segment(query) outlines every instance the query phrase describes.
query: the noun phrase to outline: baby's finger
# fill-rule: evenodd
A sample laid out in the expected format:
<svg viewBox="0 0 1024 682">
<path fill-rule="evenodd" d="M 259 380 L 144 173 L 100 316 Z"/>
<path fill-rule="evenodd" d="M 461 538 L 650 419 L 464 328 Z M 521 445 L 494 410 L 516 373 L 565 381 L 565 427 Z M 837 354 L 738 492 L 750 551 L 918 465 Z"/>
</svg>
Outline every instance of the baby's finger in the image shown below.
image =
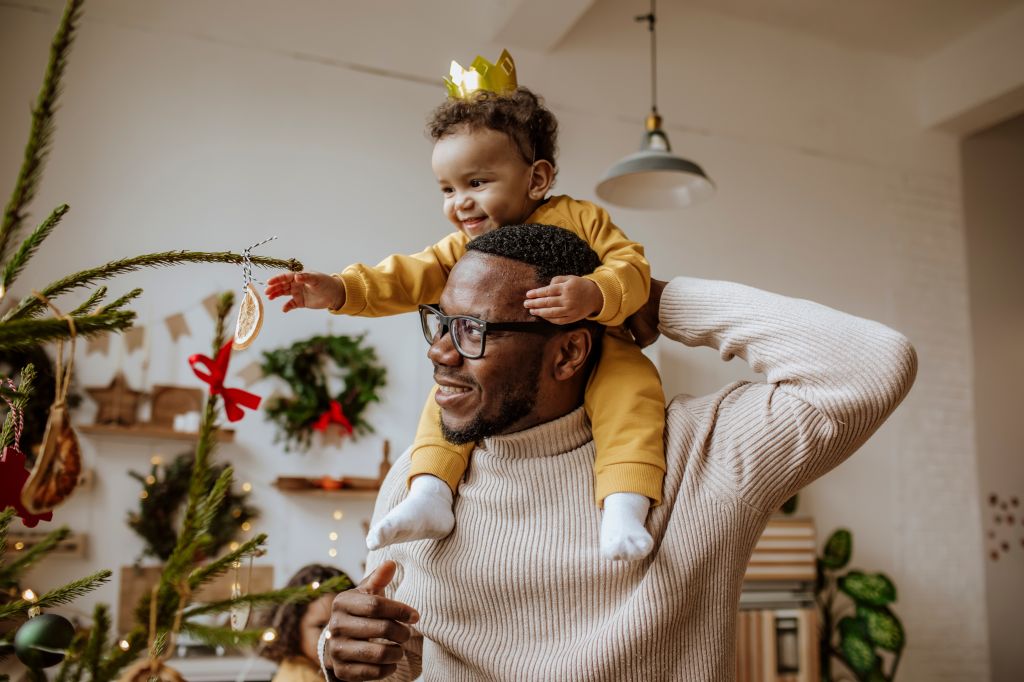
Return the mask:
<svg viewBox="0 0 1024 682">
<path fill-rule="evenodd" d="M 548 306 L 543 308 L 533 309 L 529 310 L 532 315 L 546 319 L 553 322 L 555 318 L 564 317 L 566 313 L 565 309 L 561 307 Z"/>
<path fill-rule="evenodd" d="M 286 313 L 296 308 L 301 307 L 299 303 L 296 298 L 291 298 L 284 304 L 282 308 L 282 312 Z"/>
<path fill-rule="evenodd" d="M 524 301 L 524 306 L 529 309 L 533 310 L 556 307 L 561 307 L 562 302 L 560 297 L 548 297 Z"/>
<path fill-rule="evenodd" d="M 548 286 L 530 290 L 526 293 L 527 299 L 533 299 L 556 296 L 560 293 L 560 287 L 556 286 L 552 286 Z"/>
</svg>

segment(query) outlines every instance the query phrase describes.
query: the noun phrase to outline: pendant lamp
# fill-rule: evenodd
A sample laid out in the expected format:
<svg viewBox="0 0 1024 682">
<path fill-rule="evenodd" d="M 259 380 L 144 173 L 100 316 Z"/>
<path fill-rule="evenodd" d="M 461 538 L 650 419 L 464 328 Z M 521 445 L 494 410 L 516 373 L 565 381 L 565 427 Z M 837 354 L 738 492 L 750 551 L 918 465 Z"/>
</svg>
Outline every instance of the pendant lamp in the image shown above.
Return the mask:
<svg viewBox="0 0 1024 682">
<path fill-rule="evenodd" d="M 716 188 L 700 166 L 696 163 L 673 154 L 658 111 L 656 101 L 657 92 L 656 65 L 655 0 L 651 0 L 651 10 L 649 14 L 635 17 L 636 21 L 648 22 L 651 51 L 651 111 L 645 121 L 645 130 L 639 151 L 625 157 L 608 169 L 596 188 L 597 195 L 606 202 L 625 207 L 663 209 L 689 206 L 711 196 Z"/>
</svg>

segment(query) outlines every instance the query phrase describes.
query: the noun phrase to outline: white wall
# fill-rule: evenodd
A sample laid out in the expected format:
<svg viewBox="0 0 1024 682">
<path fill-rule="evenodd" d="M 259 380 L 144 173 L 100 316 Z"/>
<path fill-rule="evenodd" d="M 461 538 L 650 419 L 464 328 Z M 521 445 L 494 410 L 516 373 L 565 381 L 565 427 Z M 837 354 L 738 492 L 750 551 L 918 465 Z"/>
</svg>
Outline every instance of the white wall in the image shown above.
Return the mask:
<svg viewBox="0 0 1024 682">
<path fill-rule="evenodd" d="M 888 323 L 907 334 L 920 350 L 921 372 L 911 397 L 858 455 L 804 493 L 801 511 L 815 515 L 822 535 L 841 524 L 855 531 L 855 565 L 891 574 L 901 591 L 897 608 L 910 638 L 899 678 L 913 680 L 976 680 L 989 676 L 972 414 L 965 262 L 956 141 L 919 130 L 912 63 L 832 45 L 795 33 L 664 3 L 660 10 L 660 104 L 675 150 L 702 163 L 720 187 L 714 200 L 690 210 L 655 213 L 615 210 L 616 221 L 647 247 L 657 277 L 679 274 L 730 279 L 821 302 Z M 473 34 L 487 3 L 460 13 L 457 3 L 378 2 L 374 3 L 137 3 L 109 0 L 91 5 L 72 59 L 51 163 L 37 205 L 37 216 L 62 200 L 74 207 L 65 224 L 23 279 L 24 286 L 120 255 L 170 248 L 239 249 L 270 234 L 282 235 L 267 251 L 304 260 L 307 268 L 326 270 L 419 248 L 446 232 L 421 130 L 424 117 L 444 94 L 436 84 L 452 57 L 466 63 L 478 52 L 494 58 L 503 46 L 456 39 Z M 550 54 L 514 49 L 522 82 L 546 95 L 562 124 L 559 190 L 586 199 L 606 165 L 636 148 L 648 103 L 646 32 L 631 21 L 647 4 L 601 0 Z M 305 456 L 281 454 L 268 425 L 251 416 L 241 423 L 237 443 L 222 452 L 255 487 L 275 564 L 283 575 L 307 561 L 325 559 L 331 502 L 282 496 L 266 485 L 278 472 L 373 471 L 380 437 Z M 98 546 L 89 560 L 40 571 L 39 582 L 80 576 L 87 568 L 130 562 L 138 546 L 121 525 L 137 491 L 120 470 L 143 465 L 151 451 L 90 441 L 89 460 L 101 472 L 99 485 L 59 510 L 57 520 L 88 531 Z M 4 99 L 0 103 L 0 188 L 13 183 L 28 123 L 27 104 L 38 86 L 56 16 L 0 5 L 0 54 Z M 207 345 L 203 311 L 191 308 L 211 291 L 238 285 L 239 273 L 228 266 L 198 266 L 125 277 L 115 288 L 145 285 L 139 321 L 156 327 L 168 312 L 189 309 L 196 338 L 179 348 L 154 338 L 148 382 L 187 381 L 184 356 Z M 334 319 L 334 332 L 366 331 L 388 364 L 392 384 L 371 417 L 381 436 L 407 443 L 430 380 L 424 345 L 411 318 L 379 320 Z M 723 365 L 714 354 L 660 344 L 657 350 L 667 392 L 704 392 L 750 372 L 737 361 Z M 325 315 L 299 312 L 285 318 L 272 314 L 250 355 L 329 328 Z M 104 384 L 119 363 L 116 340 L 110 358 L 79 355 L 79 385 Z M 341 567 L 359 573 L 358 519 L 368 511 L 353 505 L 347 517 Z M 141 382 L 136 357 L 123 361 L 132 381 Z"/>
<path fill-rule="evenodd" d="M 1019 261 L 1024 249 L 1024 214 L 1019 193 L 1024 170 L 1024 115 L 964 140 L 964 197 L 970 274 L 970 303 L 973 334 L 978 460 L 986 562 L 988 620 L 991 639 L 993 680 L 1009 682 L 1018 679 L 1024 667 L 1024 655 L 1018 634 L 1024 626 L 1024 499 L 1024 438 L 1019 429 L 1019 402 L 1013 388 L 1024 382 L 1024 362 L 1021 358 L 1024 336 L 1024 274 Z"/>
</svg>

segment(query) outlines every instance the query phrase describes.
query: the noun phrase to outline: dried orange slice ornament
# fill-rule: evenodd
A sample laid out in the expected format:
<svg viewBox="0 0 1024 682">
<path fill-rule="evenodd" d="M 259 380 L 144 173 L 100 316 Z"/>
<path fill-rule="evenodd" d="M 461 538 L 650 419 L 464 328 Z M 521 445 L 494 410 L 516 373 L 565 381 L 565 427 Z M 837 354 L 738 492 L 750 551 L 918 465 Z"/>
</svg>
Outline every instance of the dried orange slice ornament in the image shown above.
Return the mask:
<svg viewBox="0 0 1024 682">
<path fill-rule="evenodd" d="M 239 310 L 232 346 L 234 350 L 241 350 L 247 348 L 257 337 L 261 329 L 263 321 L 263 303 L 253 283 L 251 282 L 245 286 L 244 293 Z"/>
</svg>

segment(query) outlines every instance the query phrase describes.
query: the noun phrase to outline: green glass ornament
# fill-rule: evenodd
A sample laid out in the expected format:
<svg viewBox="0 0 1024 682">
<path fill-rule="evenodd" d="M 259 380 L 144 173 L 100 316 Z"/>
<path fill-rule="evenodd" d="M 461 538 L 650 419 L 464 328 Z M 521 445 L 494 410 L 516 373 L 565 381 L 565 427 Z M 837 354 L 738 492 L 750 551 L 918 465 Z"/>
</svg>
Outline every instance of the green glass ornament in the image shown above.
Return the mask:
<svg viewBox="0 0 1024 682">
<path fill-rule="evenodd" d="M 75 633 L 74 627 L 66 618 L 53 614 L 43 614 L 27 620 L 15 634 L 14 647 L 17 658 L 29 668 L 38 669 L 54 666 L 62 661 Z"/>
</svg>

